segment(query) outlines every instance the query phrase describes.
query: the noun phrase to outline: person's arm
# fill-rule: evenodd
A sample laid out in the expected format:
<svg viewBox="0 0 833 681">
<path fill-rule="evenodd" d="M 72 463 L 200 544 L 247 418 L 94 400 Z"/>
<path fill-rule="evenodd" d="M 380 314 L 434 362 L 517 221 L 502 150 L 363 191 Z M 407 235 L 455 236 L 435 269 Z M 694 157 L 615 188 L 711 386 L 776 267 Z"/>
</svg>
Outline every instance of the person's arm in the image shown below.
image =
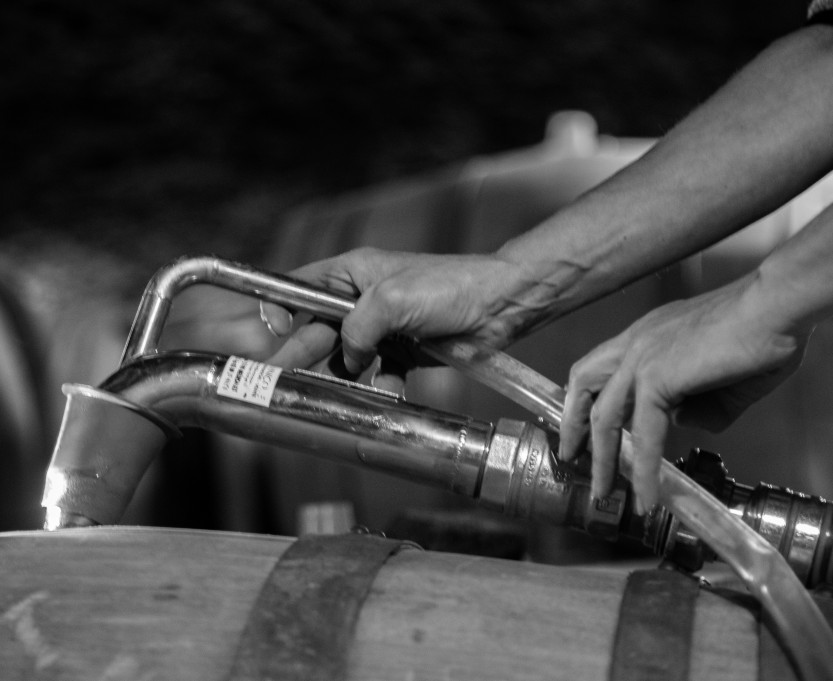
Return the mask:
<svg viewBox="0 0 833 681">
<path fill-rule="evenodd" d="M 704 248 L 774 210 L 833 168 L 833 26 L 808 26 L 774 43 L 656 144 L 646 155 L 541 225 L 504 245 L 497 254 L 522 266 L 531 285 L 523 294 L 530 308 L 555 317 Z"/>
<path fill-rule="evenodd" d="M 614 339 L 608 341 L 577 362 L 571 371 L 561 430 L 561 458 L 569 460 L 582 450 L 589 430 L 593 456 L 593 496 L 607 495 L 616 471 L 622 429 L 630 423 L 634 450 L 633 483 L 639 511 L 646 511 L 658 500 L 659 466 L 670 421 L 716 430 L 727 426 L 751 404 L 770 391 L 798 366 L 814 324 L 833 313 L 833 205 L 769 256 L 754 272 L 724 287 L 685 301 L 678 301 L 652 311 Z"/>
<path fill-rule="evenodd" d="M 833 153 L 833 77 L 833 28 L 824 26 L 809 26 L 773 44 L 712 98 L 669 133 L 649 153 L 536 228 L 508 242 L 496 254 L 480 256 L 437 256 L 398 254 L 362 250 L 304 267 L 293 274 L 306 280 L 360 296 L 355 311 L 346 317 L 341 331 L 345 363 L 352 372 L 367 364 L 381 339 L 397 331 L 419 337 L 459 334 L 475 335 L 501 348 L 542 324 L 702 248 L 761 217 L 829 170 Z M 308 363 L 330 351 L 338 337 L 328 328 L 313 324 L 274 358 L 289 365 Z M 279 311 L 269 308 L 268 315 L 279 317 Z"/>
</svg>

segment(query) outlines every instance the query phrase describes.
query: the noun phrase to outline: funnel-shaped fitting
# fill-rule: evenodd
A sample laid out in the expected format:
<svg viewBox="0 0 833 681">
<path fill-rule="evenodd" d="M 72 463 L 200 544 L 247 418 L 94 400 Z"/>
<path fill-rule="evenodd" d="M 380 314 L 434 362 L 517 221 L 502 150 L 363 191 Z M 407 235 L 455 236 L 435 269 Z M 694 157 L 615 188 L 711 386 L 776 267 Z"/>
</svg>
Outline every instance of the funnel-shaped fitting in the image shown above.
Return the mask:
<svg viewBox="0 0 833 681">
<path fill-rule="evenodd" d="M 46 509 L 46 529 L 79 524 L 114 524 L 120 519 L 146 469 L 170 436 L 180 434 L 175 426 L 154 412 L 106 392 L 84 385 L 66 383 L 63 387 L 67 400 L 62 423 L 49 469 L 42 504 Z"/>
</svg>

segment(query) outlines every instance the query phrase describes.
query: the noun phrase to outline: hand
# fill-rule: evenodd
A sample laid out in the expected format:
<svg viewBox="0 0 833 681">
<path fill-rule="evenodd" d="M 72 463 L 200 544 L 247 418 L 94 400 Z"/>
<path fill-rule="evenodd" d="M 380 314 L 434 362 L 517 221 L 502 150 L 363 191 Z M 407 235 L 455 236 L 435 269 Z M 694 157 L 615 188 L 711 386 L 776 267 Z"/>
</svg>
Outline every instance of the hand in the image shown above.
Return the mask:
<svg viewBox="0 0 833 681">
<path fill-rule="evenodd" d="M 746 408 L 775 388 L 799 366 L 810 331 L 782 330 L 755 290 L 754 275 L 707 294 L 665 305 L 643 317 L 621 334 L 595 349 L 575 364 L 570 374 L 561 430 L 560 458 L 572 460 L 589 441 L 593 457 L 591 494 L 600 498 L 610 492 L 616 473 L 622 432 L 630 422 L 634 455 L 632 479 L 639 514 L 647 511 L 658 501 L 659 469 L 670 422 L 720 431 L 735 420 Z"/>
<path fill-rule="evenodd" d="M 512 262 L 488 255 L 435 255 L 392 252 L 363 248 L 295 270 L 289 276 L 335 291 L 358 297 L 354 311 L 345 317 L 339 330 L 336 325 L 315 320 L 297 329 L 270 361 L 284 367 L 309 367 L 323 360 L 342 344 L 344 365 L 348 373 L 357 375 L 374 360 L 380 342 L 394 334 L 423 338 L 463 334 L 476 337 L 497 348 L 503 348 L 517 337 L 523 318 L 514 294 L 523 288 L 521 268 Z M 400 391 L 405 371 L 422 359 L 406 352 L 396 355 L 386 352 L 374 382 L 379 387 Z M 291 320 L 287 310 L 267 304 L 263 309 L 265 321 L 280 334 L 290 333 Z"/>
</svg>

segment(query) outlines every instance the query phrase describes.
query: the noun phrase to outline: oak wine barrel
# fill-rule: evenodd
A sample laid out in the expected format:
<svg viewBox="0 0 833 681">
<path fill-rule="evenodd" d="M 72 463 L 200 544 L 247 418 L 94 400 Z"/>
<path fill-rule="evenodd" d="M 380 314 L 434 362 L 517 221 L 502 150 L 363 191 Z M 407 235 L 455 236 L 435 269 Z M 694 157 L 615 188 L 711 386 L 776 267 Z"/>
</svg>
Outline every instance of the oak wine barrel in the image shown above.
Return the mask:
<svg viewBox="0 0 833 681">
<path fill-rule="evenodd" d="M 17 532 L 0 534 L 0 630 L 0 667 L 3 679 L 117 679 L 121 681 L 178 680 L 227 681 L 244 628 L 275 563 L 295 540 L 273 536 L 154 528 L 102 527 L 54 532 Z M 525 681 L 535 679 L 608 680 L 623 588 L 631 571 L 625 566 L 557 566 L 419 550 L 402 550 L 389 557 L 375 576 L 358 615 L 343 678 L 367 681 L 432 680 Z M 754 612 L 713 590 L 700 589 L 694 614 L 689 680 L 758 680 L 759 623 Z"/>
</svg>

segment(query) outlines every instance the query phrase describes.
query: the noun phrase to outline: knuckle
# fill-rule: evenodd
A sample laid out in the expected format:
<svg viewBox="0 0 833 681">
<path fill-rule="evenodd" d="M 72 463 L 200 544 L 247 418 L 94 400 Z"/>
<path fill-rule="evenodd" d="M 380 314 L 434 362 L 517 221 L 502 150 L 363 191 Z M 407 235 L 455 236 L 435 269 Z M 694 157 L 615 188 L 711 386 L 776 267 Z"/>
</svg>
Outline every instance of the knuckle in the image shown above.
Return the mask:
<svg viewBox="0 0 833 681">
<path fill-rule="evenodd" d="M 582 360 L 579 360 L 571 366 L 568 376 L 568 386 L 571 388 L 577 388 L 581 382 L 581 378 L 583 374 L 583 367 Z"/>
<path fill-rule="evenodd" d="M 634 363 L 641 363 L 646 358 L 651 358 L 654 354 L 654 341 L 652 336 L 648 334 L 637 334 L 632 338 L 627 350 L 626 357 L 627 361 Z"/>
<path fill-rule="evenodd" d="M 587 389 L 590 383 L 590 366 L 587 358 L 582 358 L 572 365 L 568 377 L 568 389 L 577 394 Z"/>
<path fill-rule="evenodd" d="M 394 280 L 388 280 L 373 288 L 372 293 L 374 304 L 380 307 L 390 318 L 398 318 L 398 313 L 407 306 L 411 294 L 409 289 Z"/>
<path fill-rule="evenodd" d="M 590 408 L 589 419 L 590 423 L 594 430 L 599 430 L 606 426 L 607 423 L 606 416 L 602 409 L 599 407 L 597 402 Z"/>
</svg>

